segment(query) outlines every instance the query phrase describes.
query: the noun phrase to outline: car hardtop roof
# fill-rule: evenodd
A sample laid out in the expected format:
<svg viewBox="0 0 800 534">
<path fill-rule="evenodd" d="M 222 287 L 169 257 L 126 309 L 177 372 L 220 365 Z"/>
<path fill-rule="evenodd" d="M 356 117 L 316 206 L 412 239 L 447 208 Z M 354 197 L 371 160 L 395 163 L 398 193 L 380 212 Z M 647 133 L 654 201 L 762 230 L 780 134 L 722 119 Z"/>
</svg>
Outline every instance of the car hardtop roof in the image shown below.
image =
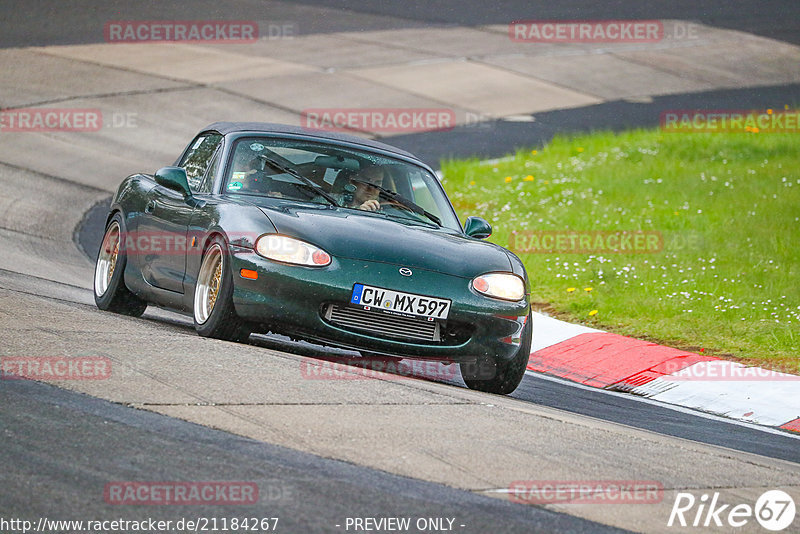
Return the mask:
<svg viewBox="0 0 800 534">
<path fill-rule="evenodd" d="M 422 163 L 417 157 L 410 153 L 395 147 L 380 142 L 351 135 L 309 128 L 300 127 L 276 123 L 244 122 L 216 122 L 206 127 L 203 131 L 214 130 L 224 135 L 240 132 L 275 133 L 307 136 L 330 141 L 355 144 L 388 152 L 409 158 Z"/>
</svg>

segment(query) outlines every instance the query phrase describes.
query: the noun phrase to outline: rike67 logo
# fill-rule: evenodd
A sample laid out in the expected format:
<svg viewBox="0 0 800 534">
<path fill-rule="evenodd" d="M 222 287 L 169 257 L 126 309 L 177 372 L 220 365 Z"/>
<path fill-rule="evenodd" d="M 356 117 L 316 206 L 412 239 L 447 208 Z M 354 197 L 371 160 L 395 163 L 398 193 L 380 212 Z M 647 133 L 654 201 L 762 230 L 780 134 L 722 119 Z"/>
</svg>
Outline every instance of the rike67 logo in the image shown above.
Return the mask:
<svg viewBox="0 0 800 534">
<path fill-rule="evenodd" d="M 668 527 L 676 526 L 687 527 L 731 527 L 735 528 L 744 527 L 754 518 L 765 529 L 772 531 L 781 531 L 791 526 L 795 518 L 796 508 L 794 500 L 786 492 L 779 490 L 769 490 L 762 494 L 756 501 L 755 505 L 745 504 L 738 504 L 734 506 L 719 503 L 719 492 L 714 492 L 711 496 L 704 494 L 698 499 L 692 493 L 679 492 L 676 496 L 668 522 Z"/>
</svg>

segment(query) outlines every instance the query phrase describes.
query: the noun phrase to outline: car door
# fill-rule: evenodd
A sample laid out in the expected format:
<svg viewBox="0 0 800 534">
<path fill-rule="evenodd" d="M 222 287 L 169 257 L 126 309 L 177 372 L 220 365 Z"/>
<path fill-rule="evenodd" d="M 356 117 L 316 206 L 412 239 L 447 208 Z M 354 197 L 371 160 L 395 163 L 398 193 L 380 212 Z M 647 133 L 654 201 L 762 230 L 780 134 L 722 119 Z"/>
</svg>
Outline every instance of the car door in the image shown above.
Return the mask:
<svg viewBox="0 0 800 534">
<path fill-rule="evenodd" d="M 186 170 L 189 185 L 193 195 L 185 197 L 180 193 L 157 184 L 149 193 L 144 214 L 140 221 L 137 239 L 141 242 L 139 249 L 142 273 L 146 281 L 156 287 L 179 293 L 185 292 L 183 286 L 186 269 L 186 255 L 191 249 L 188 239 L 188 228 L 197 203 L 194 194 L 199 193 L 206 183 L 205 179 L 209 167 L 221 143 L 222 136 L 215 132 L 205 132 L 196 137 L 178 165 Z"/>
</svg>

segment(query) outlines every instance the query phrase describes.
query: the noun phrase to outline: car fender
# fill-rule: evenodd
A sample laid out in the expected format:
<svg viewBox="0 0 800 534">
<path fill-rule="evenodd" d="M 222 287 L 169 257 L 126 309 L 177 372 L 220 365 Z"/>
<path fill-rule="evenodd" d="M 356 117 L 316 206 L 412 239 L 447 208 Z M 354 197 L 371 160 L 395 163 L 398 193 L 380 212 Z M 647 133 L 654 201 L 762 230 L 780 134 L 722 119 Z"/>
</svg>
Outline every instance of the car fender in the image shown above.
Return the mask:
<svg viewBox="0 0 800 534">
<path fill-rule="evenodd" d="M 151 175 L 138 173 L 126 177 L 120 184 L 112 198 L 110 207 L 105 226 L 108 225 L 115 213 L 121 213 L 125 233 L 136 232 L 139 218 L 143 211 L 146 204 L 146 195 L 156 184 Z M 139 296 L 146 297 L 142 292 L 142 277 L 137 255 L 132 255 L 127 260 L 124 276 L 124 282 L 128 288 Z"/>
<path fill-rule="evenodd" d="M 193 214 L 189 229 L 189 247 L 187 251 L 186 271 L 184 279 L 184 304 L 191 309 L 196 282 L 204 251 L 215 235 L 221 235 L 230 249 L 237 248 L 254 249 L 256 240 L 261 234 L 277 232 L 270 220 L 262 211 L 252 204 L 222 196 L 215 195 L 203 198 L 204 205 L 197 208 Z"/>
</svg>

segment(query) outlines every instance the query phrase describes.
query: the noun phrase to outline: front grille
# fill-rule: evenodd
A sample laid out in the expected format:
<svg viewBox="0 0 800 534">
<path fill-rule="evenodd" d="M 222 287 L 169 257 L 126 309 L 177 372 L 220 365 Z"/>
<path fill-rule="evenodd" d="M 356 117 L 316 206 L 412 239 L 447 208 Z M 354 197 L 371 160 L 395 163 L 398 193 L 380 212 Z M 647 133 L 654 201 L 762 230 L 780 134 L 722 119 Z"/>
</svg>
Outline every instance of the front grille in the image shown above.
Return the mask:
<svg viewBox="0 0 800 534">
<path fill-rule="evenodd" d="M 331 304 L 326 307 L 324 317 L 331 323 L 349 330 L 353 330 L 383 337 L 398 339 L 437 342 L 441 341 L 440 324 L 436 321 L 429 321 L 418 318 L 389 314 L 382 311 L 366 310 L 360 308 Z"/>
</svg>

